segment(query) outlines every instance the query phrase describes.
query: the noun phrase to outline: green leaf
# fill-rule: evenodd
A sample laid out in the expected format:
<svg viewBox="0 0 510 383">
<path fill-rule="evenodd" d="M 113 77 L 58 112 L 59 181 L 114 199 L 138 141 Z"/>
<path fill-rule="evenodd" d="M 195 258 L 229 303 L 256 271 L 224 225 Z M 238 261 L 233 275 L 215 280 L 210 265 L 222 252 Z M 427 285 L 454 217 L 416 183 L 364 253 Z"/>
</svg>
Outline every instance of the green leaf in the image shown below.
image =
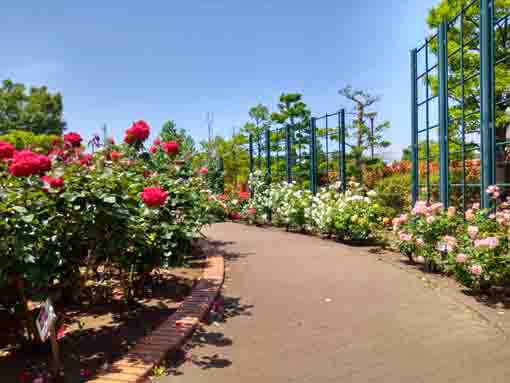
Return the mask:
<svg viewBox="0 0 510 383">
<path fill-rule="evenodd" d="M 104 197 L 103 200 L 104 202 L 112 204 L 116 203 L 116 197 L 114 196 L 107 196 L 109 197 Z"/>
<path fill-rule="evenodd" d="M 27 223 L 31 223 L 34 219 L 34 214 L 30 214 L 28 215 L 24 215 L 21 217 L 23 221 Z"/>
</svg>

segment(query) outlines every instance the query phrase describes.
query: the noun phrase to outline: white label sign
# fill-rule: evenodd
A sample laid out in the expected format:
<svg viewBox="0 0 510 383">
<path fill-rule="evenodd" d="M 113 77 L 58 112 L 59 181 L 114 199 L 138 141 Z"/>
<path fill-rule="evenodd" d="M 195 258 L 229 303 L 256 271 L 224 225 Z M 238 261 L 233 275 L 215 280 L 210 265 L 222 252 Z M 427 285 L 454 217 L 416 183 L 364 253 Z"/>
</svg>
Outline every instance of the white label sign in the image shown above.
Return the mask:
<svg viewBox="0 0 510 383">
<path fill-rule="evenodd" d="M 36 320 L 36 324 L 40 337 L 43 342 L 48 338 L 50 331 L 51 327 L 56 319 L 56 315 L 53 307 L 49 298 L 48 298 L 40 310 L 38 316 Z"/>
</svg>

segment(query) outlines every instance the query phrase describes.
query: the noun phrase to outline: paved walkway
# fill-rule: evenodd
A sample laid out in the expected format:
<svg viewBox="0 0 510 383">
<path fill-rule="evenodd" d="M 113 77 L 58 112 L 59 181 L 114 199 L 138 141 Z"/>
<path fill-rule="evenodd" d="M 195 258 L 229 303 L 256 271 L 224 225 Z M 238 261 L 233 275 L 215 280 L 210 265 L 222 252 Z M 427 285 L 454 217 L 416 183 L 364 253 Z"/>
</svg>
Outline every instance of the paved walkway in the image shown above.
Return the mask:
<svg viewBox="0 0 510 383">
<path fill-rule="evenodd" d="M 190 343 L 186 361 L 179 365 L 173 375 L 156 381 L 168 383 L 231 383 L 304 382 L 316 383 L 337 382 L 428 382 L 473 382 L 482 383 L 510 381 L 510 345 L 499 331 L 450 296 L 426 287 L 421 280 L 388 263 L 381 262 L 366 251 L 307 236 L 233 224 L 214 225 L 206 234 L 222 246 L 229 260 L 225 290 L 226 322 L 212 324 L 196 334 Z"/>
</svg>

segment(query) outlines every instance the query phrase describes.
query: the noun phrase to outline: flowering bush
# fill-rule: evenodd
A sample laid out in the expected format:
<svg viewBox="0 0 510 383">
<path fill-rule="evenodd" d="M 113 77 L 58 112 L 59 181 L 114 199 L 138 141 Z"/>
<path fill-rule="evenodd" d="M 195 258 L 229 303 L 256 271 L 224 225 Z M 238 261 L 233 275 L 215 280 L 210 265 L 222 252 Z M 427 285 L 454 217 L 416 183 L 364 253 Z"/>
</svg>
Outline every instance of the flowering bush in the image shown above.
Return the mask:
<svg viewBox="0 0 510 383">
<path fill-rule="evenodd" d="M 302 190 L 297 184 L 284 182 L 277 184 L 272 184 L 269 194 L 270 206 L 272 213 L 272 223 L 276 225 L 285 226 L 289 229 L 293 229 L 304 230 L 309 227 L 308 223 L 310 222 L 307 216 L 306 212 L 310 205 L 311 201 L 311 193 L 307 190 Z"/>
<path fill-rule="evenodd" d="M 248 184 L 253 195 L 249 202 L 248 206 L 249 212 L 246 212 L 246 219 L 251 223 L 266 223 L 268 218 L 267 211 L 271 208 L 270 189 L 270 184 L 265 174 L 261 170 L 257 170 L 251 174 L 250 173 Z"/>
<path fill-rule="evenodd" d="M 405 214 L 398 218 L 394 219 L 394 227 L 399 237 L 400 250 L 412 259 L 421 261 L 435 269 L 454 275 L 463 283 L 469 286 L 486 289 L 496 286 L 507 286 L 510 275 L 510 266 L 508 238 L 510 219 L 509 203 L 503 202 L 496 211 L 488 210 L 481 210 L 479 204 L 475 203 L 472 207 L 465 212 L 464 217 L 456 212 L 455 208 L 444 209 L 440 203 L 430 205 L 420 200 L 409 214 Z M 500 196 L 499 189 L 492 185 L 488 191 L 497 200 Z"/>
<path fill-rule="evenodd" d="M 135 293 L 137 286 L 142 285 L 155 267 L 171 265 L 182 261 L 184 255 L 188 254 L 194 240 L 200 237 L 200 229 L 211 220 L 211 209 L 207 200 L 209 193 L 204 178 L 165 156 L 158 157 L 145 152 L 142 145 L 110 145 L 93 154 L 83 153 L 77 145 L 78 139 L 67 137 L 67 144 L 58 139 L 46 155 L 26 149 L 15 152 L 6 143 L 0 143 L 0 151 L 6 158 L 0 164 L 0 289 L 16 290 L 19 297 L 26 297 L 24 301 L 4 301 L 9 294 L 0 294 L 0 302 L 26 317 L 27 330 L 33 339 L 37 338 L 25 300 L 37 300 L 48 296 L 50 290 L 59 290 L 63 300 L 83 301 L 93 295 L 84 282 L 102 268 L 104 275 L 114 275 L 121 280 L 128 298 Z M 135 137 L 139 144 L 148 137 L 148 124 L 137 123 L 128 130 L 127 137 Z"/>
<path fill-rule="evenodd" d="M 340 183 L 331 185 L 327 188 L 323 188 L 312 200 L 312 204 L 307 213 L 311 216 L 313 228 L 321 234 L 329 236 L 334 236 L 342 240 L 364 241 L 368 240 L 375 239 L 377 231 L 381 228 L 381 208 L 374 200 L 376 193 L 372 191 L 365 193 L 358 183 L 350 182 L 348 190 L 344 193 L 340 192 Z"/>
</svg>

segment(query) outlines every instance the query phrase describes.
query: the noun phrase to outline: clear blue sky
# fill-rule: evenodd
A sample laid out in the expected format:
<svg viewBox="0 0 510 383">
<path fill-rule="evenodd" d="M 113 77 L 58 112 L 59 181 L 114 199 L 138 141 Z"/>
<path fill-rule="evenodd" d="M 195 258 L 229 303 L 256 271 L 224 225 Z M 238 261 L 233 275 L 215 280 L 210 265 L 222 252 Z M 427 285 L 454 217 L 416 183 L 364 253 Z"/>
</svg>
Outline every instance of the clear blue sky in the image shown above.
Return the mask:
<svg viewBox="0 0 510 383">
<path fill-rule="evenodd" d="M 88 137 L 106 123 L 112 135 L 119 139 L 133 120 L 146 119 L 157 133 L 164 120 L 171 119 L 200 139 L 207 136 L 205 118 L 208 111 L 215 112 L 214 133 L 229 134 L 234 126 L 240 126 L 248 119 L 247 110 L 259 102 L 274 108 L 280 92 L 301 92 L 316 115 L 332 112 L 346 104 L 337 91 L 348 83 L 384 96 L 378 108 L 381 117 L 393 123 L 389 135 L 394 144 L 395 157 L 409 141 L 409 50 L 422 41 L 427 31 L 425 20 L 427 12 L 439 0 L 268 0 L 104 1 L 91 0 L 80 2 L 57 0 L 44 2 L 7 0 L 2 3 L 0 77 L 35 85 L 44 85 L 63 94 L 66 120 L 69 128 Z"/>
</svg>

